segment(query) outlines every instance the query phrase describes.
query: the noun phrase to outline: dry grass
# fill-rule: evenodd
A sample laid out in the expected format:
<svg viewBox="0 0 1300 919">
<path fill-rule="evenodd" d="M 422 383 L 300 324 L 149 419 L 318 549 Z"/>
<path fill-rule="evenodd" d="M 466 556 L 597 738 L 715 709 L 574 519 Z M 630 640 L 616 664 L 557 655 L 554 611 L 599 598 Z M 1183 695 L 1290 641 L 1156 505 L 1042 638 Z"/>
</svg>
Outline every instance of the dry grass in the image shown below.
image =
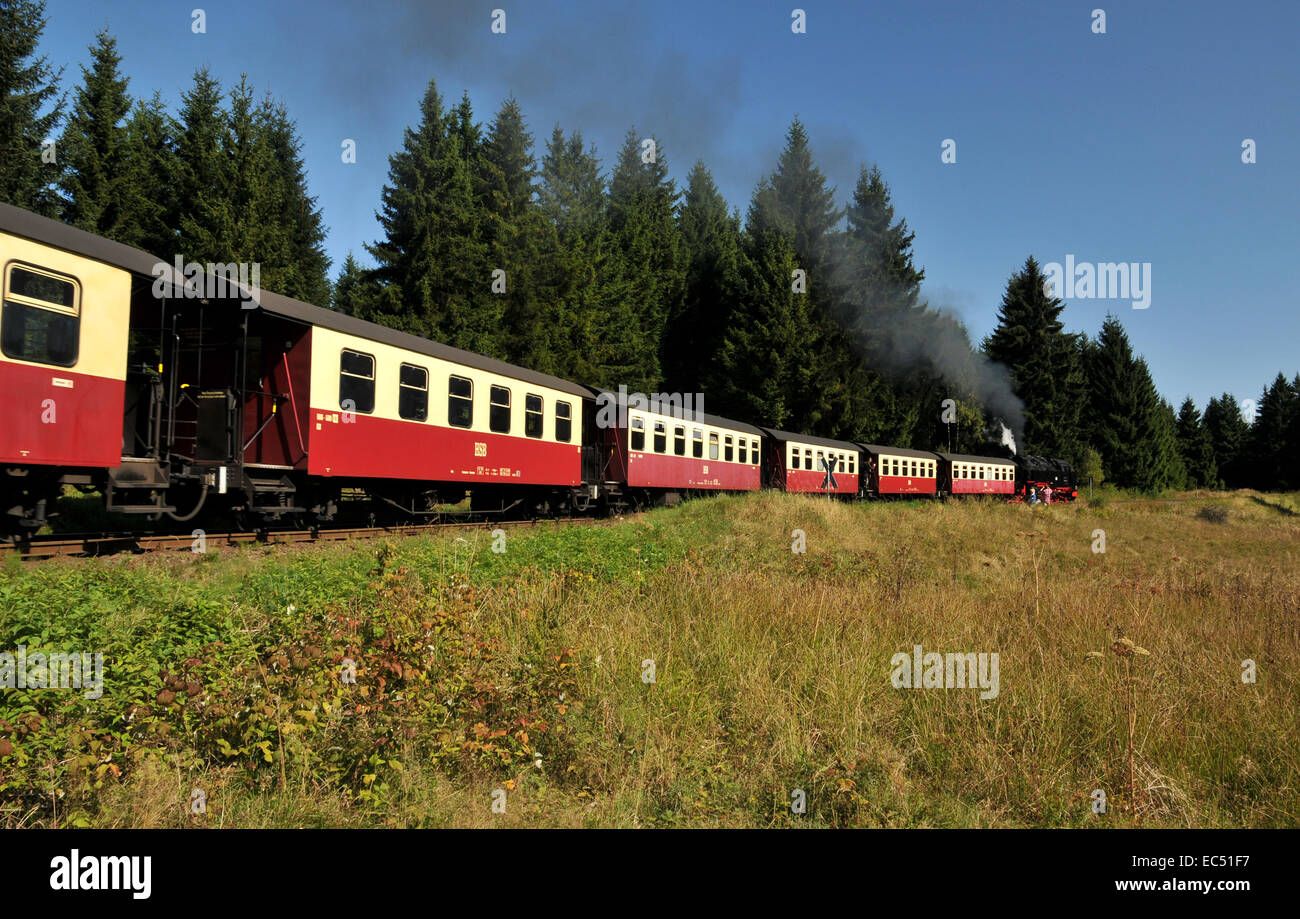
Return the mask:
<svg viewBox="0 0 1300 919">
<path fill-rule="evenodd" d="M 273 796 L 211 774 L 208 825 L 239 826 L 1089 826 L 1294 826 L 1300 824 L 1300 742 L 1297 665 L 1300 660 L 1300 517 L 1282 512 L 1295 498 L 1242 494 L 1111 500 L 1103 510 L 1080 505 L 1043 508 L 987 503 L 849 505 L 775 494 L 700 501 L 614 525 L 639 534 L 617 575 L 560 586 L 532 561 L 512 578 L 490 576 L 475 615 L 512 650 L 541 627 L 578 651 L 579 685 L 570 763 L 562 775 L 528 768 L 512 779 L 504 815 L 490 809 L 500 777 L 449 777 L 415 760 L 382 811 L 358 811 L 311 787 Z M 1000 659 L 1000 693 L 984 701 L 971 689 L 894 689 L 890 657 L 920 644 L 928 652 L 996 652 Z M 194 777 L 154 772 L 104 796 L 102 822 L 108 826 L 185 825 L 182 802 Z M 484 544 L 454 557 L 467 573 L 495 561 Z M 551 535 L 541 533 L 512 541 L 511 552 L 541 553 Z M 674 547 L 658 565 L 645 563 L 637 545 Z M 806 532 L 807 554 L 790 551 L 795 529 Z M 1107 813 L 1092 811 L 1093 790 L 1106 793 Z M 1246 659 L 1256 662 L 1257 682 L 1241 679 Z M 1222 523 L 1204 518 L 1207 505 L 1225 509 Z M 791 812 L 795 790 L 802 790 L 807 811 Z M 414 540 L 398 544 L 397 555 L 417 551 Z M 645 681 L 645 661 L 654 661 L 655 682 Z M 229 564 L 274 564 L 243 556 Z M 1093 552 L 1102 529 L 1106 552 Z"/>
</svg>

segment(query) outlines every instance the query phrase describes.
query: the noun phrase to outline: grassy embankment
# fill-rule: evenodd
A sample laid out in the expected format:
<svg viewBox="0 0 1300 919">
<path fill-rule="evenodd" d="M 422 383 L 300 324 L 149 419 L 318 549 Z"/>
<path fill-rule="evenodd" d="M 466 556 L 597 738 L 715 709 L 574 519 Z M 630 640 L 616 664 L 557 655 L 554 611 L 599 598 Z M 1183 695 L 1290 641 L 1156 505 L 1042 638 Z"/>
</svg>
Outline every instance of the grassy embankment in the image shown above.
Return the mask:
<svg viewBox="0 0 1300 919">
<path fill-rule="evenodd" d="M 487 532 L 306 548 L 259 548 L 6 566 L 0 576 L 0 650 L 104 652 L 104 694 L 92 701 L 76 690 L 0 690 L 0 826 L 26 826 L 1268 826 L 1300 824 L 1300 500 L 1244 493 L 1143 499 L 1124 496 L 1048 509 L 992 503 L 844 505 L 774 494 L 708 500 L 605 525 L 511 530 L 502 555 Z M 1000 694 L 984 701 L 974 689 L 907 691 L 890 686 L 891 656 L 919 644 L 933 652 L 998 652 Z M 1092 813 L 1091 792 L 1106 791 L 1107 814 Z M 193 789 L 206 795 L 206 814 L 189 813 Z M 807 553 L 791 552 L 793 529 L 806 531 Z M 345 657 L 356 662 L 356 685 L 340 680 Z M 1242 683 L 1243 660 L 1255 661 L 1258 682 Z M 807 813 L 792 813 L 794 790 L 803 790 Z M 1105 530 L 1105 553 L 1093 552 L 1096 529 Z"/>
</svg>

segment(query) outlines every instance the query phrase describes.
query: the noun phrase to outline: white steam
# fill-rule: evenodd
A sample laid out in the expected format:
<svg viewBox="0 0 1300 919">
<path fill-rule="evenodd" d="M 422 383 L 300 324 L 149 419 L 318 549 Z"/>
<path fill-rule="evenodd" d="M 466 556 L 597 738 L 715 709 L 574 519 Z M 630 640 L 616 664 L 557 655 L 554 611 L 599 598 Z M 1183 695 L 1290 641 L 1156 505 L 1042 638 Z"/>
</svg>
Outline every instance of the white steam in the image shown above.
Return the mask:
<svg viewBox="0 0 1300 919">
<path fill-rule="evenodd" d="M 1001 443 L 1009 448 L 1015 456 L 1018 452 L 1012 431 L 1006 425 L 999 423 L 1001 428 Z"/>
</svg>

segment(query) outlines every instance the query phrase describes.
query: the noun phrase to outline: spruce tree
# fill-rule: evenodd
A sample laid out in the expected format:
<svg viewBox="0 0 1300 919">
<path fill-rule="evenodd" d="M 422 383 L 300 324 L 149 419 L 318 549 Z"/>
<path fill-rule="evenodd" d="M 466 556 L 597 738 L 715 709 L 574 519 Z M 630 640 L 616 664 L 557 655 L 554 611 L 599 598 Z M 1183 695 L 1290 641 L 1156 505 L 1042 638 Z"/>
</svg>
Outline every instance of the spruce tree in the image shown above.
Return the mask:
<svg viewBox="0 0 1300 919">
<path fill-rule="evenodd" d="M 801 267 L 808 273 L 811 289 L 829 281 L 824 270 L 830 261 L 832 232 L 845 213 L 834 204 L 835 188 L 828 186 L 826 177 L 813 161 L 810 139 L 804 126 L 796 117 L 786 133 L 786 143 L 774 172 L 761 180 L 753 195 L 746 221 L 746 229 L 757 238 L 766 238 L 770 231 L 779 232 L 789 239 Z"/>
<path fill-rule="evenodd" d="M 1297 471 L 1292 461 L 1293 453 L 1289 448 L 1288 437 L 1293 427 L 1297 401 L 1300 397 L 1292 388 L 1290 383 L 1280 371 L 1273 381 L 1264 391 L 1258 403 L 1257 414 L 1247 440 L 1249 447 L 1249 462 L 1247 467 L 1250 484 L 1257 489 L 1270 491 L 1294 487 Z"/>
<path fill-rule="evenodd" d="M 611 251 L 606 270 L 601 273 L 601 295 L 604 307 L 600 312 L 599 335 L 610 348 L 607 383 L 627 385 L 630 391 L 654 392 L 662 380 L 660 350 L 669 313 L 678 311 L 684 278 L 684 260 L 675 217 L 678 194 L 669 174 L 661 143 L 656 145 L 653 158 L 646 162 L 640 139 L 633 128 L 625 137 L 610 183 L 606 216 Z"/>
<path fill-rule="evenodd" d="M 365 310 L 360 304 L 363 299 L 374 295 L 373 281 L 365 270 L 361 268 L 353 254 L 349 252 L 332 287 L 330 303 L 331 308 L 347 315 L 355 315 Z"/>
<path fill-rule="evenodd" d="M 786 275 L 782 299 L 798 298 L 789 304 L 807 330 L 799 344 L 805 365 L 802 374 L 786 376 L 789 387 L 782 398 L 792 427 L 803 432 L 827 436 L 846 427 L 856 427 L 847 377 L 857 362 L 850 338 L 836 322 L 833 307 L 836 289 L 832 275 L 833 258 L 838 242 L 834 229 L 844 214 L 834 203 L 835 192 L 813 160 L 809 138 L 803 124 L 796 117 L 787 132 L 786 143 L 775 170 L 759 182 L 752 197 L 746 221 L 749 259 L 769 271 L 776 262 L 776 235 L 787 241 L 796 258 Z M 750 300 L 744 302 L 752 312 L 736 314 L 735 322 L 761 321 L 765 307 Z M 765 275 L 766 284 L 772 283 L 771 275 Z"/>
<path fill-rule="evenodd" d="M 53 134 L 62 116 L 64 101 L 58 92 L 58 81 L 62 71 L 53 71 L 46 56 L 36 57 L 36 50 L 47 21 L 44 0 L 0 0 L 0 115 L 0 200 L 51 217 L 57 216 L 59 200 L 53 185 L 58 176 L 56 162 L 48 162 L 45 142 L 54 140 Z M 58 160 L 57 143 L 53 149 Z"/>
<path fill-rule="evenodd" d="M 1283 452 L 1281 458 L 1283 474 L 1279 482 L 1279 487 L 1293 490 L 1300 487 L 1300 372 L 1290 382 L 1291 400 L 1289 415 L 1290 419 L 1286 431 Z"/>
<path fill-rule="evenodd" d="M 366 247 L 377 263 L 373 273 L 380 286 L 378 296 L 366 306 L 365 318 L 461 347 L 493 354 L 496 341 L 487 339 L 473 323 L 467 306 L 491 280 L 483 275 L 474 198 L 474 176 L 460 145 L 469 125 L 459 124 L 455 133 L 448 130 L 456 115 L 447 116 L 434 81 L 430 81 L 421 103 L 421 120 L 416 130 L 406 129 L 402 149 L 389 157 L 389 178 L 384 188 L 378 217 L 385 237 Z"/>
<path fill-rule="evenodd" d="M 139 228 L 131 223 L 135 215 L 128 202 L 128 163 L 126 118 L 131 108 L 126 79 L 118 73 L 121 57 L 117 52 L 115 39 L 105 29 L 96 35 L 96 44 L 90 47 L 92 67 L 82 67 L 83 83 L 76 91 L 72 111 L 58 143 L 60 166 L 59 184 L 63 195 L 61 216 L 64 221 L 85 230 L 120 241 L 130 242 L 139 237 Z"/>
<path fill-rule="evenodd" d="M 330 303 L 329 260 L 324 248 L 326 236 L 323 217 L 315 196 L 310 195 L 301 142 L 295 125 L 283 103 L 273 102 L 268 95 L 256 111 L 254 126 L 266 146 L 270 159 L 266 182 L 266 199 L 272 210 L 261 218 L 268 246 L 278 256 L 270 266 L 270 281 L 263 282 L 279 293 L 319 305 Z"/>
<path fill-rule="evenodd" d="M 532 353 L 544 295 L 541 289 L 540 246 L 546 230 L 534 199 L 537 168 L 532 149 L 533 142 L 516 99 L 510 97 L 501 105 L 480 144 L 477 165 L 480 226 L 484 258 L 490 274 L 498 269 L 505 274 L 496 277 L 485 295 L 493 301 L 488 305 L 499 328 L 497 345 L 503 358 L 526 364 Z"/>
<path fill-rule="evenodd" d="M 1046 292 L 1043 274 L 1036 260 L 1030 255 L 1020 271 L 1009 279 L 994 332 L 984 341 L 984 350 L 990 359 L 1007 367 L 1011 372 L 1015 393 L 1024 403 L 1025 427 L 1020 445 L 1025 452 L 1079 460 L 1081 452 L 1078 437 L 1080 406 L 1085 389 L 1080 347 L 1077 337 L 1065 331 L 1060 318 L 1064 303 Z"/>
<path fill-rule="evenodd" d="M 728 207 L 705 164 L 697 160 L 690 173 L 678 217 L 678 232 L 682 241 L 684 262 L 683 295 L 668 321 L 662 347 L 662 363 L 667 391 L 711 393 L 715 384 L 716 366 L 725 331 L 731 323 L 732 314 L 742 290 L 745 255 L 742 250 L 739 216 L 728 212 Z"/>
<path fill-rule="evenodd" d="M 1204 424 L 1212 446 L 1217 471 L 1222 485 L 1228 488 L 1238 488 L 1247 485 L 1247 473 L 1244 462 L 1250 429 L 1243 417 L 1239 404 L 1234 395 L 1225 392 L 1219 398 L 1210 400 L 1204 412 Z"/>
<path fill-rule="evenodd" d="M 1177 435 L 1179 451 L 1186 472 L 1187 486 L 1191 488 L 1215 488 L 1218 483 L 1218 473 L 1210 435 L 1192 398 L 1188 396 L 1181 405 L 1177 420 Z"/>
<path fill-rule="evenodd" d="M 448 286 L 442 293 L 443 314 L 442 335 L 448 343 L 496 358 L 508 356 L 509 335 L 504 327 L 505 294 L 493 291 L 493 285 L 510 287 L 510 273 L 505 266 L 492 258 L 497 220 L 492 211 L 493 164 L 487 159 L 482 127 L 475 122 L 469 96 L 463 92 L 461 101 L 448 115 L 448 138 L 461 162 L 468 185 L 454 188 L 453 208 L 445 215 L 460 227 L 460 237 L 449 241 L 457 263 L 447 279 Z"/>
<path fill-rule="evenodd" d="M 953 380 L 942 386 L 928 347 L 921 347 L 921 340 L 937 341 L 953 321 L 928 311 L 919 300 L 924 271 L 915 268 L 911 248 L 914 237 L 903 219 L 896 220 L 890 191 L 878 168 L 862 168 L 846 213 L 847 225 L 834 256 L 832 317 L 848 331 L 853 352 L 867 378 L 863 383 L 877 392 L 849 415 L 859 436 L 873 440 L 891 438 L 893 442 L 928 449 L 935 444 L 936 407 L 963 381 Z M 963 328 L 956 337 L 970 347 Z"/>
<path fill-rule="evenodd" d="M 1187 471 L 1178 447 L 1177 418 L 1173 408 L 1167 401 L 1157 395 L 1157 404 L 1152 417 L 1150 450 L 1152 459 L 1143 469 L 1146 478 L 1139 478 L 1138 486 L 1152 492 L 1168 488 L 1179 489 L 1186 488 Z M 1150 380 L 1149 371 L 1144 360 L 1139 359 L 1138 364 Z M 1152 380 L 1151 391 L 1155 394 L 1155 386 Z"/>
<path fill-rule="evenodd" d="M 276 167 L 265 127 L 259 116 L 246 75 L 242 75 L 239 84 L 231 90 L 227 129 L 222 150 L 227 163 L 229 182 L 221 191 L 230 217 L 231 234 L 224 240 L 228 261 L 259 262 L 262 285 L 284 294 L 289 271 L 290 253 L 283 227 L 286 217 L 271 174 Z"/>
<path fill-rule="evenodd" d="M 179 250 L 176 220 L 179 213 L 177 185 L 180 166 L 176 153 L 176 136 L 180 128 L 169 115 L 159 93 L 155 93 L 149 100 L 137 102 L 126 125 L 124 152 L 125 157 L 122 206 L 125 212 L 119 231 L 119 241 L 168 259 Z"/>
<path fill-rule="evenodd" d="M 911 248 L 915 234 L 909 231 L 905 220 L 896 220 L 891 193 L 878 168 L 862 168 L 849 206 L 846 211 L 847 221 L 844 261 L 840 274 L 852 291 L 850 321 L 858 320 L 856 332 L 868 337 L 879 323 L 886 322 L 918 307 L 920 288 L 926 274 L 914 266 Z"/>
<path fill-rule="evenodd" d="M 744 320 L 731 322 L 726 328 L 719 356 L 718 386 L 709 394 L 711 410 L 776 426 L 798 429 L 806 425 L 806 395 L 819 381 L 815 379 L 811 356 L 817 345 L 814 320 L 808 314 L 808 298 L 791 291 L 790 275 L 799 260 L 788 238 L 776 229 L 769 229 L 750 241 L 750 256 L 744 264 L 745 288 L 736 311 Z"/>
<path fill-rule="evenodd" d="M 178 245 L 184 260 L 202 262 L 228 262 L 233 260 L 229 242 L 235 238 L 235 216 L 231 210 L 229 192 L 233 177 L 230 156 L 229 119 L 222 105 L 222 92 L 218 81 L 204 68 L 196 72 L 192 88 L 183 94 L 177 148 L 177 181 L 176 210 L 168 222 L 179 231 Z M 173 253 L 154 253 L 169 261 Z"/>
<path fill-rule="evenodd" d="M 1176 420 L 1172 408 L 1158 395 L 1145 360 L 1135 358 L 1123 327 L 1114 316 L 1108 316 L 1096 343 L 1086 350 L 1091 444 L 1101 455 L 1105 478 L 1119 485 L 1153 491 L 1181 484 L 1183 469 L 1177 446 Z"/>
<path fill-rule="evenodd" d="M 617 385 L 621 380 L 606 371 L 614 359 L 610 343 L 600 337 L 601 284 L 600 279 L 610 257 L 609 231 L 603 219 L 604 184 L 595 150 L 586 148 L 580 131 L 566 136 L 556 125 L 543 156 L 538 194 L 538 208 L 544 220 L 544 234 L 539 241 L 538 285 L 546 295 L 532 339 L 529 367 L 595 385 Z"/>
</svg>

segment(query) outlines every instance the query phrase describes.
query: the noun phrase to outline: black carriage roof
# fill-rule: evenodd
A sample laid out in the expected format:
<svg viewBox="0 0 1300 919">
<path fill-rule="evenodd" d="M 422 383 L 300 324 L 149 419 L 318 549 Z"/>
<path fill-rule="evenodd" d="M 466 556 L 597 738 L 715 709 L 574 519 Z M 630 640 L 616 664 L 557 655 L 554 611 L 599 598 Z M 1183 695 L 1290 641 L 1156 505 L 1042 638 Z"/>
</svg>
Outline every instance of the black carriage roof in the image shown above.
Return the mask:
<svg viewBox="0 0 1300 919">
<path fill-rule="evenodd" d="M 728 428 L 741 433 L 762 435 L 762 429 L 746 423 L 706 413 L 692 413 L 691 418 L 684 419 L 688 424 L 692 421 L 717 427 Z M 581 386 L 589 397 L 596 398 L 603 394 L 617 400 L 618 394 L 603 387 Z M 655 395 L 665 395 L 652 393 L 627 393 L 629 398 L 634 394 L 644 396 L 648 399 Z M 670 411 L 666 411 L 661 414 L 680 418 Z M 643 410 L 648 412 L 650 408 L 641 409 L 631 405 L 630 410 Z"/>
<path fill-rule="evenodd" d="M 138 274 L 150 275 L 160 260 L 142 250 L 104 238 L 53 219 L 47 218 L 6 203 L 0 203 L 0 230 L 45 244 Z"/>
<path fill-rule="evenodd" d="M 856 451 L 859 447 L 854 443 L 835 440 L 822 437 L 791 432 L 769 428 L 764 428 L 760 430 L 779 441 L 796 441 L 836 449 L 850 451 Z"/>
<path fill-rule="evenodd" d="M 1005 464 L 1014 464 L 1013 460 L 1006 458 L 971 455 L 939 453 L 939 456 L 950 462 L 954 461 L 966 463 Z"/>
<path fill-rule="evenodd" d="M 865 451 L 872 454 L 886 454 L 928 459 L 936 459 L 940 454 L 930 452 L 891 446 L 860 443 L 859 446 Z"/>
<path fill-rule="evenodd" d="M 582 397 L 589 396 L 588 388 L 575 383 L 365 321 L 342 313 L 267 291 L 261 291 L 257 299 L 262 310 L 270 314 L 348 334 L 448 361 Z M 160 265 L 167 269 L 161 275 L 175 288 L 184 284 L 183 279 L 176 278 L 172 265 L 142 250 L 116 242 L 8 204 L 0 203 L 0 230 L 39 242 L 143 276 L 159 277 L 157 270 Z"/>
</svg>

